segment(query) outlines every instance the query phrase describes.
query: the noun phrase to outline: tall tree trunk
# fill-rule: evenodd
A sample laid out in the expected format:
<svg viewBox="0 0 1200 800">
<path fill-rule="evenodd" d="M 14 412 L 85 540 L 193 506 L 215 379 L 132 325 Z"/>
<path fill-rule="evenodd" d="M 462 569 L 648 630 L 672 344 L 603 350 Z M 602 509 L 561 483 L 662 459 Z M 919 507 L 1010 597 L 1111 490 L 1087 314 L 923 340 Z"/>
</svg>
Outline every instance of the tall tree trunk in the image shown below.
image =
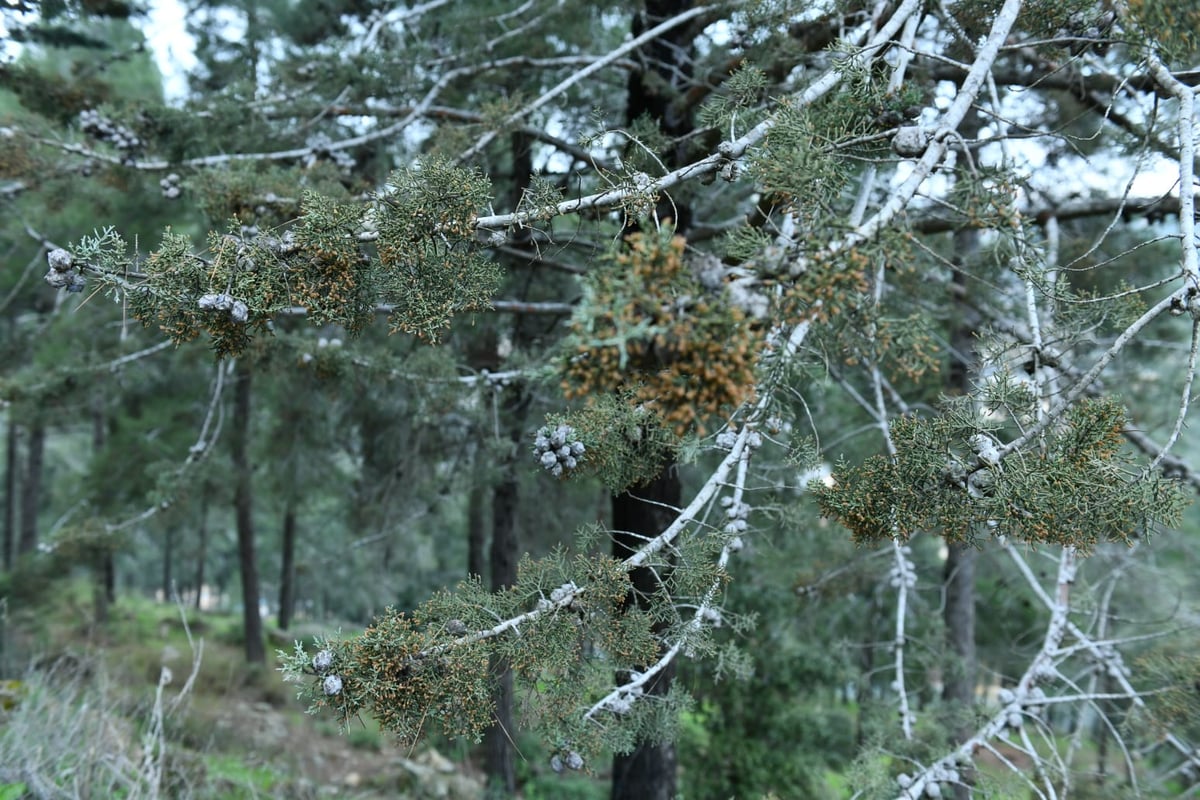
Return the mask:
<svg viewBox="0 0 1200 800">
<path fill-rule="evenodd" d="M 495 693 L 495 722 L 485 731 L 485 770 L 487 777 L 487 796 L 495 798 L 511 797 L 516 791 L 513 742 L 513 683 L 511 670 L 505 660 L 493 657 L 491 668 L 498 678 Z M 490 552 L 491 584 L 493 591 L 515 584 L 518 541 L 516 527 L 518 488 L 515 469 L 510 469 L 493 490 L 493 534 Z"/>
<path fill-rule="evenodd" d="M 200 501 L 200 516 L 198 532 L 198 550 L 196 558 L 195 584 L 196 590 L 195 607 L 198 611 L 202 609 L 202 603 L 204 587 L 208 539 L 207 522 L 209 502 L 208 488 L 207 483 L 202 490 Z"/>
<path fill-rule="evenodd" d="M 495 722 L 485 732 L 485 772 L 487 776 L 487 795 L 491 798 L 504 798 L 513 796 L 516 790 L 513 735 L 514 730 L 513 699 L 513 679 L 511 669 L 505 660 L 493 657 L 490 670 L 498 676 L 495 694 Z M 492 538 L 489 557 L 492 591 L 498 591 L 516 583 L 519 555 L 519 536 L 517 528 L 517 514 L 519 495 L 518 467 L 515 461 L 518 448 L 514 447 L 513 453 L 503 465 L 502 476 L 492 489 Z M 521 386 L 505 389 L 502 418 L 510 420 L 510 435 L 515 444 L 520 439 L 530 398 Z"/>
<path fill-rule="evenodd" d="M 393 409 L 383 407 L 365 391 L 360 397 L 354 412 L 358 425 L 362 457 L 356 498 L 350 513 L 352 526 L 363 538 L 376 537 L 381 541 L 381 551 L 378 566 L 383 575 L 390 571 L 395 528 L 392 522 L 395 512 L 397 489 L 405 479 L 405 465 L 394 442 L 411 440 L 413 435 L 407 415 L 395 413 Z M 373 594 L 368 602 L 375 602 Z"/>
<path fill-rule="evenodd" d="M 168 525 L 164 533 L 163 559 L 161 573 L 162 592 L 165 601 L 170 602 L 173 593 L 172 589 L 173 579 L 172 569 L 174 554 L 174 525 Z"/>
<path fill-rule="evenodd" d="M 95 624 L 99 626 L 107 623 L 109 616 L 109 607 L 114 598 L 109 586 L 109 576 L 113 571 L 113 551 L 110 541 L 105 541 L 98 544 L 93 551 L 93 606 Z M 98 395 L 92 398 L 91 409 L 93 458 L 100 460 L 107 441 L 107 417 L 105 413 L 103 397 Z"/>
<path fill-rule="evenodd" d="M 976 679 L 975 632 L 975 583 L 976 549 L 968 543 L 952 542 L 948 544 L 948 555 L 944 567 L 944 582 L 945 604 L 943 614 L 948 647 L 955 661 L 945 672 L 943 699 L 962 709 L 969 709 L 974 701 Z"/>
<path fill-rule="evenodd" d="M 696 31 L 689 26 L 680 26 L 647 43 L 639 51 L 641 67 L 630 72 L 627 84 L 627 104 L 626 119 L 629 124 L 644 115 L 656 120 L 661 131 L 674 140 L 672 149 L 661 154 L 669 167 L 678 167 L 688 161 L 686 137 L 694 131 L 694 119 L 689 105 L 677 101 L 692 85 L 692 59 L 687 57 L 692 53 Z M 635 38 L 660 23 L 693 7 L 693 0 L 645 0 L 643 13 L 633 15 L 632 34 Z"/>
<path fill-rule="evenodd" d="M 115 560 L 110 553 L 104 561 L 103 567 L 104 585 L 105 595 L 109 604 L 115 603 L 116 593 L 116 577 Z"/>
<path fill-rule="evenodd" d="M 669 509 L 680 505 L 682 490 L 677 471 L 671 466 L 648 484 L 614 497 L 613 502 L 613 556 L 624 560 L 643 545 L 646 537 L 653 537 L 669 525 L 674 515 Z M 611 794 L 612 800 L 672 800 L 676 795 L 677 754 L 674 743 L 640 741 L 631 753 L 614 755 Z M 648 607 L 650 599 L 659 588 L 662 570 L 643 567 L 629 573 L 634 592 L 627 602 L 640 608 Z M 673 661 L 646 688 L 646 695 L 665 695 L 674 679 L 675 666 Z M 617 679 L 624 681 L 629 677 L 620 674 Z"/>
<path fill-rule="evenodd" d="M 875 705 L 871 689 L 876 667 L 876 642 L 883 639 L 876 635 L 883 625 L 883 607 L 878 592 L 871 592 L 867 620 L 867 633 L 859 654 L 859 675 L 856 685 L 855 743 L 857 750 L 867 744 L 869 731 L 867 723 Z"/>
<path fill-rule="evenodd" d="M 692 53 L 695 31 L 682 25 L 643 46 L 639 52 L 642 67 L 631 72 L 628 79 L 626 118 L 630 124 L 644 115 L 656 120 L 661 131 L 674 140 L 672 147 L 660 155 L 668 168 L 678 167 L 687 161 L 688 135 L 695 129 L 691 112 L 675 101 L 690 87 L 692 59 L 685 56 Z M 646 485 L 613 498 L 613 556 L 624 559 L 649 538 L 656 535 L 670 523 L 670 514 L 655 502 L 678 507 L 682 492 L 675 466 L 666 464 L 658 477 Z M 677 753 L 672 743 L 640 741 L 631 753 L 613 755 L 611 800 L 671 800 L 676 794 Z M 644 0 L 644 12 L 634 15 L 631 32 L 634 37 L 693 6 L 690 0 Z M 659 588 L 660 572 L 644 567 L 630 573 L 635 596 L 629 601 L 643 607 Z M 665 197 L 659 203 L 658 218 L 673 217 L 676 233 L 685 234 L 692 220 L 689 207 Z M 674 662 L 647 687 L 647 694 L 666 695 L 675 676 Z"/>
<path fill-rule="evenodd" d="M 1094 723 L 1096 754 L 1095 786 L 1099 788 L 1104 786 L 1108 781 L 1108 746 L 1109 742 L 1108 731 L 1111 721 L 1109 703 L 1103 699 L 1096 702 L 1097 715 Z M 1108 694 L 1113 687 L 1109 686 L 1109 679 L 1106 672 L 1101 671 L 1096 690 L 1102 696 Z"/>
<path fill-rule="evenodd" d="M 468 528 L 468 557 L 467 572 L 468 576 L 478 576 L 481 580 L 485 574 L 485 544 L 486 540 L 485 527 L 485 487 L 481 484 L 472 486 L 468 496 L 467 522 Z"/>
<path fill-rule="evenodd" d="M 943 575 L 944 606 L 943 619 L 947 648 L 952 660 L 944 666 L 943 700 L 947 703 L 954 718 L 953 742 L 958 743 L 971 735 L 970 710 L 974 703 L 976 680 L 975 607 L 977 550 L 968 542 L 947 542 L 948 552 Z M 957 268 L 952 277 L 954 301 L 959 318 L 951 335 L 952 355 L 947 377 L 947 392 L 961 395 L 970 391 L 971 375 L 975 369 L 973 325 L 969 321 L 970 312 L 967 305 L 968 283 L 962 270 Z M 968 256 L 978 249 L 978 233 L 972 229 L 955 232 L 953 239 L 956 267 L 962 267 Z M 972 795 L 969 785 L 955 786 L 955 798 L 966 800 Z"/>
<path fill-rule="evenodd" d="M 528 408 L 532 397 L 522 385 L 501 389 L 501 418 L 507 420 L 509 436 L 514 446 L 502 467 L 501 479 L 492 488 L 492 538 L 489 556 L 491 587 L 494 592 L 515 584 L 520 550 L 517 522 L 518 494 L 519 489 L 517 460 Z M 493 658 L 490 667 L 497 680 L 494 698 L 495 721 L 485 732 L 485 770 L 488 798 L 512 797 L 516 790 L 514 730 L 514 696 L 512 671 L 506 660 Z M 510 136 L 513 175 L 510 202 L 520 202 L 533 174 L 532 140 L 521 131 Z M 481 366 L 499 367 L 503 362 L 498 335 L 485 337 L 474 359 Z M 482 552 L 482 524 L 470 522 L 469 548 Z M 522 347 L 529 337 L 519 316 L 511 332 L 514 347 Z M 471 496 L 471 503 L 479 505 L 475 511 L 482 517 L 482 497 Z M 527 282 L 520 297 L 527 297 Z"/>
<path fill-rule="evenodd" d="M 478 576 L 481 581 L 487 580 L 490 575 L 488 564 L 487 539 L 487 510 L 488 498 L 495 488 L 491 475 L 485 474 L 486 468 L 479 447 L 471 451 L 470 464 L 477 473 L 468 496 L 467 541 L 468 545 L 467 576 Z M 466 355 L 467 364 L 476 372 L 500 370 L 502 361 L 499 355 L 499 330 L 486 328 L 475 333 L 468 344 Z"/>
<path fill-rule="evenodd" d="M 235 483 L 235 511 L 242 594 L 246 660 L 250 663 L 265 663 L 265 651 L 262 622 L 259 609 L 260 594 L 256 560 L 252 502 L 252 472 L 248 454 L 251 407 L 251 367 L 245 356 L 236 361 L 235 374 L 234 407 L 232 421 L 231 441 Z"/>
<path fill-rule="evenodd" d="M 295 499 L 289 495 L 286 502 L 283 519 L 280 585 L 278 624 L 282 630 L 288 630 L 292 619 L 295 601 L 295 558 L 296 520 Z"/>
<path fill-rule="evenodd" d="M 20 533 L 18 544 L 18 555 L 24 555 L 32 552 L 36 549 L 38 541 L 38 517 L 41 501 L 41 488 L 44 466 L 44 454 L 46 431 L 44 422 L 36 417 L 30 428 L 28 437 L 26 466 L 21 495 L 22 503 Z"/>
<path fill-rule="evenodd" d="M 94 622 L 97 627 L 108 623 L 110 606 L 113 601 L 113 555 L 107 543 L 100 546 L 94 557 L 95 562 L 93 570 L 93 604 Z"/>
<path fill-rule="evenodd" d="M 3 535 L 3 562 L 5 570 L 11 570 L 15 554 L 18 492 L 18 450 L 20 431 L 10 408 L 7 425 L 5 469 L 5 513 Z"/>
</svg>

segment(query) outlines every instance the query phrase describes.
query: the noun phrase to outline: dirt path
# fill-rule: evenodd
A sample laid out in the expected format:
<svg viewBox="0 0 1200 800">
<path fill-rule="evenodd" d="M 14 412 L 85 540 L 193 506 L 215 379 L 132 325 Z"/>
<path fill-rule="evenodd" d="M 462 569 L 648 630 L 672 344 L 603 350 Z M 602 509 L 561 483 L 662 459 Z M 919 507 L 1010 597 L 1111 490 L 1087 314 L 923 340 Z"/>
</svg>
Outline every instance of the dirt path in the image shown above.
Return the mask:
<svg viewBox="0 0 1200 800">
<path fill-rule="evenodd" d="M 342 734 L 329 721 L 304 714 L 294 700 L 286 700 L 276 692 L 266 693 L 274 702 L 266 702 L 262 690 L 243 685 L 227 687 L 224 692 L 191 695 L 173 722 L 173 731 L 168 732 L 168 745 L 179 754 L 181 768 L 205 769 L 207 782 L 224 781 L 235 796 L 285 797 L 294 800 L 336 797 L 351 800 L 372 800 L 397 797 L 475 800 L 483 795 L 481 780 L 426 745 L 411 751 L 392 744 L 386 736 Z"/>
<path fill-rule="evenodd" d="M 381 740 L 370 739 L 367 744 L 357 746 L 351 736 L 325 732 L 315 719 L 262 702 L 236 700 L 224 704 L 209 715 L 199 708 L 193 711 L 208 716 L 213 728 L 213 747 L 229 753 L 231 743 L 248 764 L 267 764 L 276 774 L 289 776 L 296 797 L 339 797 L 372 800 L 385 797 L 442 798 L 449 800 L 474 800 L 482 796 L 482 786 L 475 776 L 464 774 L 457 765 L 433 749 L 424 746 L 411 752 Z"/>
</svg>

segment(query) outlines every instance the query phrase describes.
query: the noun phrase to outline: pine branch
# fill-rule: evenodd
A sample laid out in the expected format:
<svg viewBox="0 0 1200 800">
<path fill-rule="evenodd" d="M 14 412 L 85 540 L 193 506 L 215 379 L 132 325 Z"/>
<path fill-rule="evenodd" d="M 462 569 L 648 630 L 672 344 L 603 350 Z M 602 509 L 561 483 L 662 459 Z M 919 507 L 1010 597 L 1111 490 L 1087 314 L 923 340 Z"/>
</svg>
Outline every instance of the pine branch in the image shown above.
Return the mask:
<svg viewBox="0 0 1200 800">
<path fill-rule="evenodd" d="M 1195 194 L 1194 190 L 1196 145 L 1195 138 L 1195 100 L 1194 89 L 1175 78 L 1156 55 L 1152 52 L 1149 58 L 1150 71 L 1157 82 L 1179 101 L 1179 119 L 1177 125 L 1177 134 L 1179 138 L 1179 195 L 1180 199 L 1179 218 L 1184 271 L 1196 292 L 1200 294 L 1200 260 L 1195 239 Z"/>
<path fill-rule="evenodd" d="M 918 190 L 944 158 L 950 141 L 975 102 L 998 55 L 1000 50 L 1015 22 L 1021 4 L 1016 0 L 1008 0 L 997 14 L 987 38 L 979 49 L 975 59 L 955 98 L 931 134 L 923 153 L 916 161 L 909 177 L 891 193 L 887 201 L 868 221 L 854 230 L 831 248 L 831 252 L 840 252 L 874 238 L 905 209 Z"/>
<path fill-rule="evenodd" d="M 1122 435 L 1135 447 L 1154 461 L 1158 469 L 1165 477 L 1178 480 L 1191 486 L 1200 493 L 1200 474 L 1185 461 L 1156 442 L 1132 422 L 1122 428 Z M 1066 377 L 1077 382 L 1083 380 L 1083 372 L 1065 363 L 1060 354 L 1055 354 L 1046 346 L 1040 351 L 1034 350 L 1033 337 L 1027 328 L 1009 319 L 997 317 L 992 312 L 996 309 L 976 309 L 988 315 L 988 324 L 997 330 L 1013 337 L 1018 343 L 1043 357 L 1048 357 L 1048 362 L 1056 364 L 1056 368 Z M 1104 391 L 1097 378 L 1087 385 L 1085 394 L 1090 397 L 1100 397 Z M 1191 348 L 1189 348 L 1189 363 L 1191 359 Z"/>
<path fill-rule="evenodd" d="M 1104 120 L 1127 132 L 1135 141 L 1145 143 L 1153 150 L 1173 160 L 1179 160 L 1181 156 L 1179 150 L 1156 136 L 1132 117 L 1115 108 L 1115 96 L 1105 97 L 1102 91 L 1093 91 L 1082 83 L 1072 80 L 1067 83 L 1066 89 L 1075 99 Z M 1030 50 L 1023 50 L 1022 54 L 1038 73 L 1045 74 L 1058 71 L 1059 65 Z"/>
<path fill-rule="evenodd" d="M 1031 694 L 1035 686 L 1057 674 L 1055 664 L 1061 642 L 1071 627 L 1068 616 L 1070 608 L 1070 591 L 1077 570 L 1076 555 L 1073 547 L 1065 547 L 1060 553 L 1055 599 L 1046 598 L 1052 612 L 1044 634 L 1042 646 L 1011 691 L 1013 696 L 969 738 L 951 752 L 912 775 L 905 775 L 900 778 L 901 788 L 896 800 L 916 800 L 926 795 L 927 787 L 932 784 L 958 784 L 962 780 L 954 778 L 962 767 L 971 762 L 976 751 L 983 747 L 996 755 L 1001 756 L 989 743 L 1006 732 L 1021 727 L 1029 706 L 1042 704 L 1043 700 Z M 1000 756 L 1015 774 L 1022 775 L 1021 770 Z M 1016 553 L 1010 546 L 1006 546 L 1010 553 Z"/>
<path fill-rule="evenodd" d="M 353 52 L 362 53 L 374 47 L 381 33 L 388 28 L 393 28 L 416 20 L 430 12 L 454 2 L 454 0 L 427 0 L 427 2 L 416 5 L 409 8 L 399 7 L 386 12 L 377 12 L 363 36 L 352 48 Z"/>
<path fill-rule="evenodd" d="M 581 81 L 604 68 L 621 60 L 630 53 L 665 33 L 722 6 L 713 5 L 694 7 L 666 20 L 584 67 L 549 89 L 521 108 L 505 117 L 499 124 L 501 128 L 527 117 Z M 483 151 L 499 134 L 490 130 L 457 157 L 457 162 L 462 163 L 471 159 Z"/>
<path fill-rule="evenodd" d="M 621 186 L 559 203 L 555 208 L 556 216 L 614 207 L 636 195 L 657 195 L 683 183 L 717 173 L 726 164 L 742 158 L 750 148 L 759 143 L 777 123 L 777 115 L 772 115 L 738 139 L 720 143 L 716 152 L 670 172 L 656 179 L 647 178 L 640 185 Z M 905 0 L 862 50 L 847 58 L 848 64 L 830 69 L 805 89 L 790 99 L 790 108 L 801 108 L 811 105 L 825 96 L 840 84 L 845 69 L 866 64 L 881 55 L 888 42 L 920 5 L 916 0 Z M 481 217 L 476 222 L 477 228 L 483 231 L 522 226 L 536 219 L 539 212 L 531 211 Z M 850 44 L 861 42 L 868 34 L 870 24 L 863 24 L 854 29 L 845 39 Z"/>
<path fill-rule="evenodd" d="M 1090 369 L 1083 373 L 1041 420 L 1000 449 L 1000 458 L 1006 457 L 1033 441 L 1066 413 L 1080 397 L 1084 395 L 1092 384 L 1125 347 L 1136 339 L 1137 335 L 1158 317 L 1181 304 L 1187 296 L 1187 288 L 1183 287 L 1171 293 L 1145 312 L 1117 336 L 1112 344 L 1096 361 Z"/>
<path fill-rule="evenodd" d="M 690 639 L 721 616 L 716 607 L 716 599 L 725 582 L 726 570 L 731 555 L 743 547 L 740 536 L 733 536 L 725 541 L 716 561 L 716 576 L 691 618 L 682 629 L 672 634 L 672 643 L 655 663 L 631 675 L 629 680 L 615 688 L 594 704 L 584 715 L 585 720 L 594 722 L 601 711 L 609 711 L 618 715 L 626 712 L 637 699 L 643 696 L 645 687 L 658 675 L 669 666 L 679 653 L 685 650 Z M 738 471 L 734 482 L 731 507 L 738 508 L 743 502 L 749 461 L 752 451 L 751 447 L 743 447 L 738 457 Z M 752 429 L 748 426 L 743 429 L 743 434 Z"/>
</svg>

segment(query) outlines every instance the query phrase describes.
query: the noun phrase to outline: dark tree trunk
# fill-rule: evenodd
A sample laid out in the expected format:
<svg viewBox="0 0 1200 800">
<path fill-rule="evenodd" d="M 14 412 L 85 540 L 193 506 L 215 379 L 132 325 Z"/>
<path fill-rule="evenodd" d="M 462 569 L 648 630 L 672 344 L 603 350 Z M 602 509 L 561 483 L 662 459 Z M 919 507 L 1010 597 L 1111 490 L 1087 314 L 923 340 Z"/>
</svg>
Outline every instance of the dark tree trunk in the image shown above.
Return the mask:
<svg viewBox="0 0 1200 800">
<path fill-rule="evenodd" d="M 94 621 L 97 626 L 104 625 L 109 620 L 109 608 L 114 599 L 113 595 L 109 588 L 109 576 L 113 569 L 113 552 L 109 542 L 100 542 L 93 551 L 93 591 Z M 107 420 L 102 396 L 95 396 L 91 405 L 93 458 L 100 459 L 107 442 Z"/>
<path fill-rule="evenodd" d="M 494 692 L 495 708 L 495 721 L 485 732 L 485 773 L 488 781 L 484 796 L 490 800 L 514 797 L 516 792 L 516 779 L 514 758 L 515 747 L 511 737 L 515 734 L 513 710 L 514 688 L 512 671 L 504 660 L 493 656 L 490 662 L 491 669 L 498 673 Z"/>
<path fill-rule="evenodd" d="M 207 485 L 201 492 L 200 505 L 200 517 L 198 529 L 198 550 L 196 558 L 196 565 L 195 582 L 196 592 L 195 609 L 201 611 L 205 577 L 205 569 L 207 554 L 207 521 L 209 500 Z"/>
<path fill-rule="evenodd" d="M 485 731 L 485 770 L 487 777 L 487 796 L 496 798 L 511 797 L 516 790 L 513 737 L 513 685 L 511 669 L 504 660 L 492 657 L 491 669 L 498 678 L 495 690 L 495 722 Z M 515 584 L 518 540 L 516 528 L 518 485 L 514 468 L 495 486 L 493 494 L 493 532 L 491 548 L 491 583 L 493 591 Z"/>
<path fill-rule="evenodd" d="M 947 541 L 948 555 L 944 566 L 943 583 L 944 599 L 943 618 L 947 648 L 951 658 L 944 668 L 943 700 L 947 703 L 954 718 L 952 737 L 955 744 L 971 736 L 970 713 L 975 698 L 976 670 L 975 613 L 977 551 L 970 543 Z M 961 395 L 970 391 L 971 377 L 974 370 L 974 327 L 967 302 L 968 283 L 963 272 L 956 268 L 952 281 L 954 300 L 959 318 L 951 336 L 952 354 L 947 377 L 947 392 Z M 954 233 L 955 266 L 959 268 L 978 247 L 978 235 L 976 231 L 965 230 Z M 955 798 L 965 800 L 971 796 L 969 785 L 955 786 Z"/>
<path fill-rule="evenodd" d="M 685 94 L 691 86 L 692 59 L 685 56 L 692 53 L 695 32 L 688 26 L 681 26 L 646 44 L 639 51 L 640 68 L 630 72 L 627 84 L 627 122 L 632 122 L 644 115 L 655 119 L 663 133 L 677 140 L 672 150 L 662 154 L 669 167 L 677 167 L 687 162 L 685 137 L 694 131 L 694 122 L 691 105 L 683 101 Z M 631 34 L 635 37 L 667 19 L 693 7 L 691 0 L 645 0 L 643 13 L 634 15 Z"/>
<path fill-rule="evenodd" d="M 18 490 L 18 450 L 20 431 L 10 411 L 8 419 L 6 442 L 5 473 L 5 513 L 3 535 L 3 563 L 6 570 L 12 569 L 15 552 L 16 537 Z"/>
<path fill-rule="evenodd" d="M 162 570 L 162 590 L 164 601 L 170 602 L 173 594 L 173 578 L 172 569 L 174 554 L 174 525 L 168 525 L 164 534 L 164 540 Z"/>
<path fill-rule="evenodd" d="M 502 418 L 509 421 L 508 434 L 515 445 L 502 467 L 503 473 L 492 489 L 492 538 L 489 556 L 491 589 L 497 591 L 516 583 L 520 541 L 517 518 L 520 467 L 517 460 L 528 408 L 531 398 L 522 385 L 502 389 Z M 497 677 L 494 699 L 495 721 L 484 734 L 487 793 L 488 798 L 512 797 L 516 791 L 513 699 L 513 674 L 507 661 L 492 657 L 490 668 Z M 514 180 L 511 189 L 512 203 L 520 200 L 532 177 L 532 141 L 524 133 L 516 132 L 510 138 Z M 470 521 L 469 562 L 483 552 L 482 533 L 483 496 L 476 498 L 473 492 L 470 502 L 480 521 Z M 480 351 L 475 354 L 475 360 L 497 367 L 502 363 L 497 338 L 486 338 Z M 519 316 L 511 333 L 512 340 L 517 347 L 523 346 L 527 336 Z"/>
<path fill-rule="evenodd" d="M 103 581 L 106 599 L 110 604 L 115 602 L 116 594 L 116 577 L 115 560 L 110 552 L 108 556 L 104 561 L 103 570 Z"/>
<path fill-rule="evenodd" d="M 868 729 L 867 722 L 873 710 L 874 700 L 872 693 L 872 678 L 875 674 L 876 658 L 876 642 L 883 639 L 876 635 L 882 625 L 884 607 L 877 592 L 872 592 L 869 607 L 866 632 L 859 656 L 860 671 L 856 686 L 857 695 L 856 700 L 857 710 L 855 718 L 855 737 L 856 749 L 864 746 L 868 739 Z"/>
<path fill-rule="evenodd" d="M 646 541 L 643 537 L 653 537 L 669 525 L 675 515 L 667 507 L 679 507 L 682 491 L 677 472 L 674 468 L 668 468 L 650 483 L 613 498 L 613 556 L 619 559 L 626 559 Z M 614 754 L 611 796 L 613 800 L 672 800 L 676 795 L 677 752 L 673 743 L 641 741 L 630 754 Z M 658 590 L 662 569 L 655 570 L 643 567 L 629 573 L 634 592 L 627 602 L 640 608 L 646 608 L 652 595 Z M 646 695 L 666 695 L 674 678 L 675 670 L 673 661 L 646 689 Z M 627 680 L 628 676 L 618 674 L 618 680 Z"/>
<path fill-rule="evenodd" d="M 505 474 L 494 488 L 492 506 L 493 527 L 490 554 L 490 568 L 491 586 L 494 591 L 509 587 L 515 583 L 519 543 L 517 533 L 516 522 L 519 486 L 517 477 L 519 468 L 509 461 Z"/>
<path fill-rule="evenodd" d="M 1109 741 L 1108 732 L 1111 717 L 1106 713 L 1110 710 L 1107 702 L 1102 700 L 1097 702 L 1097 709 L 1099 713 L 1095 722 L 1096 756 L 1095 787 L 1103 787 L 1108 781 L 1108 745 Z M 1096 691 L 1102 695 L 1106 694 L 1110 691 L 1109 680 L 1106 673 L 1101 672 L 1097 685 Z"/>
<path fill-rule="evenodd" d="M 44 453 L 46 433 L 44 422 L 36 418 L 29 431 L 25 474 L 22 482 L 21 501 L 21 522 L 18 546 L 18 555 L 24 555 L 32 552 L 36 549 L 38 541 L 38 517 L 41 500 L 41 487 L 44 465 Z"/>
<path fill-rule="evenodd" d="M 506 661 L 493 657 L 490 668 L 497 677 L 495 693 L 495 722 L 485 731 L 485 770 L 487 777 L 487 795 L 493 798 L 512 797 L 517 789 L 514 760 L 515 748 L 512 739 L 514 730 L 512 673 Z M 516 583 L 519 554 L 519 536 L 517 528 L 517 515 L 519 495 L 518 467 L 513 456 L 504 463 L 502 477 L 492 488 L 492 538 L 490 550 L 490 576 L 492 591 L 498 591 Z M 521 387 L 507 389 L 503 404 L 504 418 L 511 420 L 510 436 L 516 442 L 520 440 L 529 399 Z"/>
<path fill-rule="evenodd" d="M 684 25 L 643 46 L 637 54 L 642 67 L 630 73 L 627 85 L 626 120 L 631 123 L 644 115 L 656 120 L 663 133 L 675 140 L 672 148 L 660 154 L 667 167 L 674 169 L 687 161 L 688 134 L 693 132 L 694 122 L 689 105 L 679 102 L 691 85 L 691 60 L 695 31 Z M 678 507 L 682 490 L 673 465 L 663 465 L 663 472 L 648 484 L 613 498 L 613 556 L 623 559 L 636 550 L 646 538 L 658 535 L 670 522 L 673 514 L 652 502 Z M 677 751 L 672 743 L 640 741 L 631 753 L 613 755 L 611 800 L 672 800 L 676 793 Z M 643 13 L 634 15 L 631 34 L 636 37 L 665 19 L 691 8 L 691 0 L 645 0 Z M 659 587 L 660 572 L 643 567 L 630 573 L 635 593 L 630 602 L 643 607 Z M 685 234 L 691 223 L 691 212 L 684 204 L 662 197 L 657 214 L 659 220 L 673 217 L 677 234 Z M 666 695 L 675 676 L 674 662 L 646 689 L 648 694 Z"/>
<path fill-rule="evenodd" d="M 238 359 L 235 369 L 235 383 L 231 438 L 235 485 L 235 510 L 242 593 L 246 660 L 250 663 L 265 663 L 265 651 L 262 622 L 259 610 L 259 584 L 256 561 L 252 500 L 252 473 L 248 454 L 251 407 L 251 370 L 248 361 L 243 357 Z"/>
<path fill-rule="evenodd" d="M 472 455 L 471 463 L 477 474 L 468 495 L 467 541 L 468 545 L 467 564 L 467 574 L 486 582 L 490 577 L 487 547 L 487 514 L 488 498 L 495 488 L 488 466 L 481 461 L 480 454 L 477 449 Z M 480 372 L 484 370 L 493 371 L 500 369 L 502 363 L 498 351 L 499 331 L 491 328 L 486 328 L 477 332 L 470 341 L 466 354 L 467 362 L 473 370 Z"/>
<path fill-rule="evenodd" d="M 476 485 L 471 488 L 468 498 L 467 522 L 468 526 L 468 557 L 467 572 L 468 576 L 478 576 L 481 580 L 485 574 L 485 547 L 486 537 L 484 516 L 485 512 L 485 487 L 481 485 Z"/>
<path fill-rule="evenodd" d="M 945 672 L 943 699 L 961 709 L 969 709 L 973 703 L 976 679 L 975 656 L 975 583 L 976 550 L 971 544 L 952 542 L 948 544 L 948 554 L 944 569 L 945 606 L 943 615 L 948 646 L 954 661 Z"/>
<path fill-rule="evenodd" d="M 379 568 L 385 575 L 391 568 L 394 528 L 391 524 L 398 487 L 405 479 L 401 451 L 392 443 L 412 440 L 413 433 L 406 415 L 396 413 L 394 409 L 382 408 L 375 399 L 364 393 L 355 411 L 359 430 L 362 458 L 356 501 L 351 512 L 353 528 L 364 538 L 377 537 L 381 544 Z"/>
<path fill-rule="evenodd" d="M 283 520 L 279 608 L 278 617 L 278 625 L 283 630 L 287 630 L 291 624 L 295 601 L 295 562 L 296 514 L 294 498 L 289 497 L 286 503 Z"/>
<path fill-rule="evenodd" d="M 91 580 L 91 598 L 92 614 L 97 628 L 108 623 L 108 609 L 113 600 L 112 594 L 109 593 L 109 577 L 112 573 L 113 554 L 108 552 L 108 547 L 96 553 L 96 563 Z"/>
<path fill-rule="evenodd" d="M 976 550 L 970 544 L 948 541 L 948 554 L 944 570 L 944 585 L 945 601 L 943 615 L 948 648 L 953 660 L 945 671 L 943 699 L 952 705 L 957 713 L 965 712 L 974 701 L 975 679 L 975 574 Z M 962 270 L 955 270 L 952 286 L 959 317 L 951 338 L 953 354 L 947 376 L 947 392 L 962 395 L 970 390 L 971 375 L 974 369 L 973 348 L 973 327 L 970 323 L 967 305 L 968 284 Z M 954 234 L 955 263 L 959 267 L 978 246 L 978 234 L 974 231 L 961 231 Z"/>
</svg>

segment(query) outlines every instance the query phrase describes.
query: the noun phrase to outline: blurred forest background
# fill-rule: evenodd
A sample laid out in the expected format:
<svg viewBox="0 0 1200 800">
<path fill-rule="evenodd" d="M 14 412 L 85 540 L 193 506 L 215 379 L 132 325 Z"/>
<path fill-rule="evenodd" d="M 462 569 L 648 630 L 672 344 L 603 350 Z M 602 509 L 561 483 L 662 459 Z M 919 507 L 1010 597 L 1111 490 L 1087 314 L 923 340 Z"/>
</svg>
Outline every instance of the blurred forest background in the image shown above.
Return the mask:
<svg viewBox="0 0 1200 800">
<path fill-rule="evenodd" d="M 1165 2 L 687 2 L 278 0 L 5 0 L 0 10 L 0 397 L 4 518 L 0 583 L 0 798 L 506 797 L 567 798 L 1183 797 L 1200 793 L 1200 684 L 1195 437 L 1188 425 L 1200 327 L 1200 274 L 1194 232 L 1194 109 L 1200 4 Z M 416 711 L 388 688 L 436 659 Z"/>
</svg>

